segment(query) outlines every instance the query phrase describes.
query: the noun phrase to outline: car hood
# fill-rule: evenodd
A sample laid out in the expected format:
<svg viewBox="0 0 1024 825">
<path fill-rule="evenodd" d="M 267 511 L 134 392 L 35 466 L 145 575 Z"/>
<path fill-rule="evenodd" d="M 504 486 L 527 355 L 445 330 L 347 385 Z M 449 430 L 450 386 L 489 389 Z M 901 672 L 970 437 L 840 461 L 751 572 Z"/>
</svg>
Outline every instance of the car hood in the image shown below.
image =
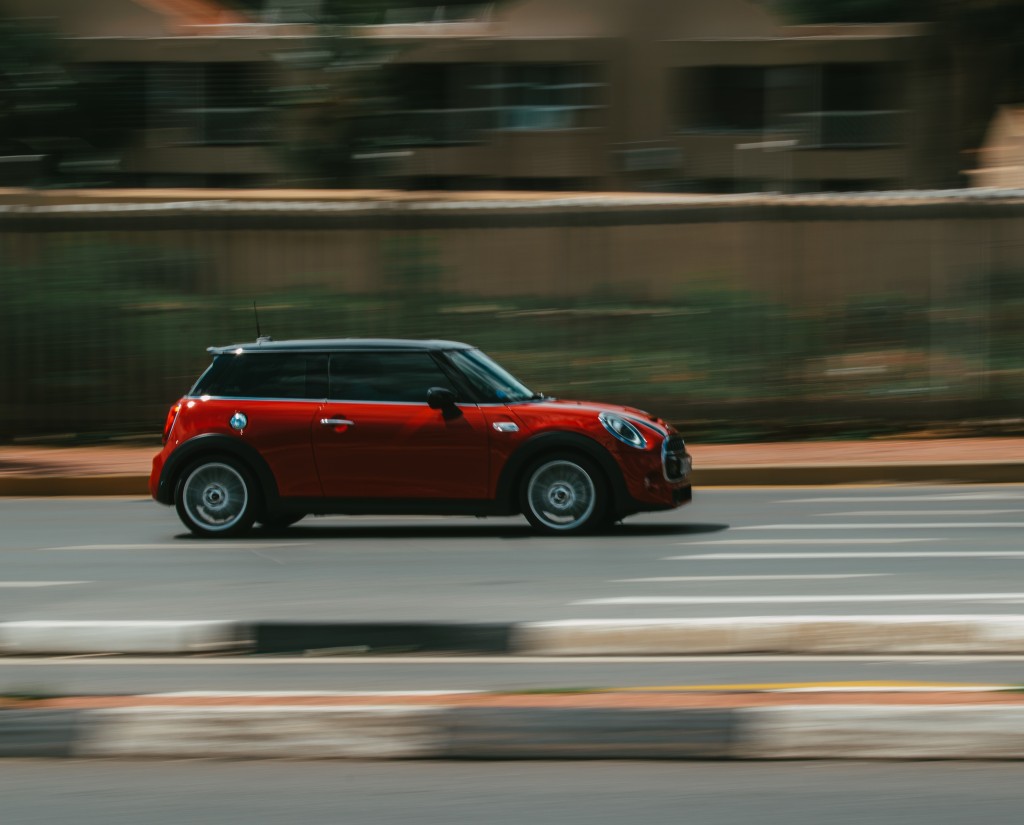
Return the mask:
<svg viewBox="0 0 1024 825">
<path fill-rule="evenodd" d="M 596 414 L 603 412 L 612 413 L 635 419 L 655 426 L 663 430 L 665 434 L 674 433 L 675 429 L 665 421 L 643 410 L 632 407 L 600 402 L 580 401 L 548 398 L 540 401 L 528 402 L 523 405 L 515 405 L 518 410 L 530 409 L 532 411 L 557 413 L 558 412 L 592 412 Z"/>
</svg>

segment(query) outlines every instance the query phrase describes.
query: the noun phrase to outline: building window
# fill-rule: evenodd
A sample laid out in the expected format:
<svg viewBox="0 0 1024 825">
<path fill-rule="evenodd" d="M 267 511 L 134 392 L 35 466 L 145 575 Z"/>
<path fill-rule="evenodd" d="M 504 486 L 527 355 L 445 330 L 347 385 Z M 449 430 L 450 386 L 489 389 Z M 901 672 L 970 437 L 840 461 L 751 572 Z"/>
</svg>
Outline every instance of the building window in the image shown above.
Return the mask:
<svg viewBox="0 0 1024 825">
<path fill-rule="evenodd" d="M 801 132 L 800 141 L 803 146 L 826 148 L 875 148 L 903 144 L 905 127 L 903 79 L 895 64 L 842 63 L 817 66 L 816 105 L 794 112 L 789 121 Z"/>
<path fill-rule="evenodd" d="M 240 63 L 220 63 L 198 64 L 151 64 L 149 75 L 149 108 L 152 113 L 151 126 L 167 130 L 167 142 L 173 144 L 214 145 L 242 145 L 267 143 L 272 137 L 267 96 L 269 87 L 268 67 L 262 64 Z"/>
<path fill-rule="evenodd" d="M 502 129 L 555 130 L 575 128 L 587 125 L 587 115 L 598 107 L 596 97 L 600 84 L 596 82 L 594 67 L 586 64 L 514 64 L 503 67 L 500 81 L 495 88 L 499 111 L 497 126 Z"/>
<path fill-rule="evenodd" d="M 688 125 L 696 129 L 719 131 L 754 131 L 764 129 L 766 120 L 765 69 L 761 67 L 739 66 L 702 67 L 692 70 L 692 105 Z"/>
<path fill-rule="evenodd" d="M 903 142 L 903 92 L 898 67 L 892 64 L 841 63 L 835 64 L 761 67 L 751 66 L 716 66 L 678 71 L 676 84 L 680 126 L 684 131 L 789 133 L 801 148 L 866 148 L 895 145 Z"/>
<path fill-rule="evenodd" d="M 406 146 L 479 142 L 487 130 L 560 130 L 598 125 L 602 84 L 595 64 L 494 64 L 408 65 L 401 67 L 396 76 L 398 96 L 404 103 L 395 113 L 397 132 Z"/>
<path fill-rule="evenodd" d="M 393 133 L 399 136 L 398 142 L 404 145 L 438 145 L 477 142 L 482 131 L 493 126 L 493 105 L 485 86 L 494 73 L 494 67 L 486 64 L 408 64 L 398 68 L 395 73 L 395 96 L 402 102 L 393 114 L 394 122 Z"/>
<path fill-rule="evenodd" d="M 887 64 L 846 63 L 842 64 L 826 64 L 821 67 L 821 107 L 823 111 L 866 111 L 895 108 L 900 98 L 899 78 L 894 66 Z"/>
</svg>

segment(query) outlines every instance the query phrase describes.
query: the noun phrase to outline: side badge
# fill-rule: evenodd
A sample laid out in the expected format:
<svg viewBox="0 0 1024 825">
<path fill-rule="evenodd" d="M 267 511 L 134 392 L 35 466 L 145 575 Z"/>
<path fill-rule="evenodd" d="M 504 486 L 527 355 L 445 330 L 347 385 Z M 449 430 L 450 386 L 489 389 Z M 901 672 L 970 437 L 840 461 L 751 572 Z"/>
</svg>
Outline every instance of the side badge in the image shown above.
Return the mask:
<svg viewBox="0 0 1024 825">
<path fill-rule="evenodd" d="M 232 428 L 238 431 L 242 431 L 247 426 L 248 422 L 247 416 L 243 413 L 237 412 L 230 418 L 229 423 Z"/>
<path fill-rule="evenodd" d="M 492 425 L 493 429 L 498 432 L 507 433 L 514 433 L 519 431 L 519 428 L 517 424 L 513 422 L 494 422 Z"/>
</svg>

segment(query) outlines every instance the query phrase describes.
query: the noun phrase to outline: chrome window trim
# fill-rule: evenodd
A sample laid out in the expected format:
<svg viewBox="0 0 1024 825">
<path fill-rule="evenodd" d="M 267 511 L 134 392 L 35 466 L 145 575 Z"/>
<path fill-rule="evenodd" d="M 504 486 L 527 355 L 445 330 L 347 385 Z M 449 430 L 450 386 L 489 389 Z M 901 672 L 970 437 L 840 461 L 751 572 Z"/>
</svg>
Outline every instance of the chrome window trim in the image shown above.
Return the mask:
<svg viewBox="0 0 1024 825">
<path fill-rule="evenodd" d="M 397 406 L 429 406 L 428 402 L 381 401 L 377 400 L 353 399 L 339 399 L 327 398 L 324 403 L 335 404 L 367 404 Z M 473 405 L 462 402 L 456 402 L 456 406 L 473 406 Z"/>
<path fill-rule="evenodd" d="M 224 396 L 205 394 L 199 395 L 188 395 L 184 397 L 189 400 L 218 400 L 244 402 L 267 401 L 297 403 L 324 403 L 325 399 L 321 398 L 283 398 L 259 396 Z"/>
<path fill-rule="evenodd" d="M 204 395 L 187 395 L 186 400 L 214 400 L 244 402 L 263 402 L 270 401 L 274 402 L 297 403 L 366 404 L 412 406 L 428 406 L 428 402 L 381 401 L 360 399 L 307 398 L 283 398 L 259 396 L 226 396 Z M 476 407 L 483 406 L 473 402 L 457 402 L 456 407 Z"/>
</svg>

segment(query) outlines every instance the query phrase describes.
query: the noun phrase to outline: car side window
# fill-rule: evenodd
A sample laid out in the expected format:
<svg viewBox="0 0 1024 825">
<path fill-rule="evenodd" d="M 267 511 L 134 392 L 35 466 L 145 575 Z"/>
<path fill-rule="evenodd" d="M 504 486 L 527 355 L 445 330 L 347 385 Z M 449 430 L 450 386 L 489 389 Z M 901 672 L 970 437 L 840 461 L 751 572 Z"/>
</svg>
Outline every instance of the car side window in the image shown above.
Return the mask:
<svg viewBox="0 0 1024 825">
<path fill-rule="evenodd" d="M 220 355 L 212 367 L 195 388 L 194 394 L 227 397 L 319 400 L 326 397 L 327 383 L 327 355 L 315 353 L 244 353 Z"/>
<path fill-rule="evenodd" d="M 428 390 L 433 387 L 442 387 L 457 392 L 457 390 L 428 352 L 351 352 L 332 354 L 330 360 L 330 375 L 329 398 L 339 400 L 386 402 L 425 403 Z"/>
</svg>

